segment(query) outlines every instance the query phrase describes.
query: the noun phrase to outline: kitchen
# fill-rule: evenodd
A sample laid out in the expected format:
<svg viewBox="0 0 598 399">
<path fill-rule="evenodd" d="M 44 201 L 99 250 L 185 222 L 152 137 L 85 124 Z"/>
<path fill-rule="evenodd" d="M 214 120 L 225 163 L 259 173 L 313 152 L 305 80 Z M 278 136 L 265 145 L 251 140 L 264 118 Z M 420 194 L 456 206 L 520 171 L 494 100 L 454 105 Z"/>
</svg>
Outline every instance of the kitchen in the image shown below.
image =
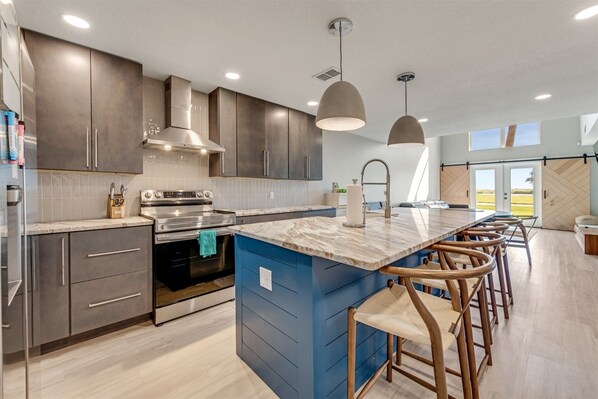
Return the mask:
<svg viewBox="0 0 598 399">
<path fill-rule="evenodd" d="M 505 244 L 489 259 L 470 260 L 478 271 L 494 269 L 475 286 L 478 296 L 493 284 L 487 312 L 475 308 L 450 335 L 457 343 L 445 354 L 447 365 L 461 372 L 439 371 L 403 358 L 407 367 L 428 376 L 422 384 L 395 373 L 393 383 L 373 380 L 361 391 L 371 397 L 445 397 L 446 392 L 461 397 L 535 397 L 547 392 L 549 379 L 561 393 L 572 384 L 561 377 L 585 364 L 597 348 L 574 297 L 567 302 L 577 317 L 548 313 L 564 323 L 576 322 L 579 344 L 591 349 L 568 359 L 565 336 L 545 333 L 539 310 L 554 302 L 537 285 L 560 289 L 548 280 L 568 255 L 567 267 L 584 264 L 576 278 L 593 282 L 597 257 L 591 255 L 596 222 L 589 215 L 598 213 L 597 123 L 598 93 L 588 82 L 597 77 L 596 61 L 559 56 L 560 69 L 515 81 L 513 92 L 480 97 L 479 92 L 496 90 L 488 73 L 467 86 L 431 67 L 440 59 L 452 59 L 448 69 L 462 79 L 477 70 L 450 57 L 450 45 L 431 32 L 420 42 L 436 52 L 432 61 L 414 42 L 385 47 L 392 35 L 379 32 L 380 24 L 399 17 L 400 6 L 390 4 L 293 2 L 150 2 L 145 10 L 138 2 L 8 1 L 2 3 L 3 110 L 7 116 L 3 126 L 2 205 L 3 327 L 3 397 L 346 397 L 385 367 L 403 373 L 398 364 L 386 364 L 387 350 L 409 347 L 408 335 L 388 345 L 381 330 L 363 339 L 365 320 L 358 309 L 385 289 L 390 270 L 440 263 L 446 247 L 430 247 L 466 233 L 483 241 L 498 233 Z M 595 18 L 574 16 L 592 5 L 583 2 L 555 4 L 548 17 L 582 52 L 595 46 Z M 522 196 L 511 172 L 496 171 L 495 203 L 489 207 L 479 171 L 511 161 L 534 168 L 532 213 L 520 215 L 513 201 Z M 466 2 L 424 5 L 407 2 L 420 22 L 449 13 L 468 14 L 469 27 L 510 13 L 509 7 L 487 3 L 472 12 Z M 527 53 L 540 33 L 517 46 L 507 40 L 494 55 L 479 37 L 477 61 L 489 69 L 523 71 L 529 68 L 504 56 Z M 475 151 L 475 132 L 499 125 L 500 149 Z M 542 142 L 526 147 L 522 125 L 539 120 L 535 133 Z M 552 261 L 545 258 L 546 246 L 569 240 L 572 246 Z M 357 305 L 357 343 L 351 341 L 346 312 Z M 423 34 L 421 26 L 402 15 L 404 35 Z M 576 182 L 566 202 L 552 197 L 568 180 Z M 538 17 L 539 7 L 516 4 L 521 15 Z M 569 67 L 579 76 L 571 82 L 546 76 L 566 74 Z M 573 389 L 580 397 L 594 388 L 585 380 Z M 350 373 L 351 344 L 358 349 L 356 369 Z M 438 298 L 437 285 L 424 286 L 425 294 Z M 294 325 L 297 321 L 315 326 L 309 334 Z M 465 26 L 450 38 L 464 43 Z M 511 358 L 522 359 L 520 365 L 509 371 Z M 517 346 L 512 341 L 523 331 L 526 338 Z M 507 384 L 514 374 L 523 376 L 512 387 Z M 498 26 L 492 23 L 484 33 L 489 38 Z M 515 91 L 522 97 L 503 107 Z M 469 149 L 463 153 L 463 136 L 469 136 Z M 474 232 L 484 224 L 488 237 Z M 393 47 L 410 56 L 391 55 Z M 449 284 L 439 292 L 455 294 Z M 564 49 L 567 41 L 562 37 L 555 42 Z M 529 59 L 537 67 L 547 60 Z M 533 328 L 520 325 L 533 318 Z"/>
</svg>

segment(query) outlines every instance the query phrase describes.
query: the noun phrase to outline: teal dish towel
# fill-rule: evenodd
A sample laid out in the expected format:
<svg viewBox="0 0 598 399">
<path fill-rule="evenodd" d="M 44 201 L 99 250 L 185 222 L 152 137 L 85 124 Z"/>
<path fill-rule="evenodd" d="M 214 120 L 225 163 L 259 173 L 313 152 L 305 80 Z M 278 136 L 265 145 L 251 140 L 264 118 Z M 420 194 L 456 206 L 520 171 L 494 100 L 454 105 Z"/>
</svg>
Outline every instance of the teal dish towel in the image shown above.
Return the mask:
<svg viewBox="0 0 598 399">
<path fill-rule="evenodd" d="M 216 235 L 216 230 L 202 230 L 199 234 L 198 240 L 200 248 L 200 255 L 205 258 L 209 256 L 217 254 Z"/>
</svg>

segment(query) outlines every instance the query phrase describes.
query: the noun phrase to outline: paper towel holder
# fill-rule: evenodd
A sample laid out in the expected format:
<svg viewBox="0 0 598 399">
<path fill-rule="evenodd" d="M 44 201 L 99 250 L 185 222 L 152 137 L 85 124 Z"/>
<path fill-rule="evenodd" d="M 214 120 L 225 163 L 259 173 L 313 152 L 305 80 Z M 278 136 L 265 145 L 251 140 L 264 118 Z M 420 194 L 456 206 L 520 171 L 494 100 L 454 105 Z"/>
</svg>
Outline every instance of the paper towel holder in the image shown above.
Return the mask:
<svg viewBox="0 0 598 399">
<path fill-rule="evenodd" d="M 363 222 L 361 223 L 356 224 L 345 222 L 344 221 L 342 225 L 345 227 L 356 228 L 365 228 L 366 216 L 367 203 L 365 199 L 365 195 L 363 194 L 362 194 L 364 206 L 363 204 Z M 351 179 L 353 180 L 353 184 L 357 184 L 357 179 Z"/>
</svg>

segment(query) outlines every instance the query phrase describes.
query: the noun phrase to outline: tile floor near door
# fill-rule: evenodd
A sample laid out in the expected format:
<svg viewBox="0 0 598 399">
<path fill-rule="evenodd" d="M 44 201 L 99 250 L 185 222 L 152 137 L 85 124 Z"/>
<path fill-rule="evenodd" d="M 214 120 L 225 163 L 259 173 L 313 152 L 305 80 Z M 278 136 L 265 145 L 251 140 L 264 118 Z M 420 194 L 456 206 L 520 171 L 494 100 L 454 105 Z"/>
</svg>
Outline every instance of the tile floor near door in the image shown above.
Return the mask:
<svg viewBox="0 0 598 399">
<path fill-rule="evenodd" d="M 598 380 L 595 366 L 598 358 L 598 297 L 595 293 L 598 286 L 598 257 L 583 255 L 572 233 L 542 230 L 531 241 L 534 264 L 532 269 L 528 269 L 524 249 L 509 250 L 515 298 L 509 322 L 502 320 L 495 330 L 493 347 L 494 365 L 488 369 L 481 383 L 481 398 L 592 398 L 598 391 Z M 43 356 L 36 369 L 41 371 L 41 398 L 76 398 L 128 399 L 133 398 L 275 398 L 274 394 L 235 354 L 234 303 L 230 302 L 157 327 L 149 323 L 134 327 Z M 393 382 L 378 381 L 368 398 L 427 398 L 435 395 L 396 373 Z M 459 379 L 449 376 L 450 390 L 459 396 Z M 456 352 L 452 350 L 448 364 L 454 365 Z M 429 374 L 432 370 L 413 365 Z"/>
</svg>

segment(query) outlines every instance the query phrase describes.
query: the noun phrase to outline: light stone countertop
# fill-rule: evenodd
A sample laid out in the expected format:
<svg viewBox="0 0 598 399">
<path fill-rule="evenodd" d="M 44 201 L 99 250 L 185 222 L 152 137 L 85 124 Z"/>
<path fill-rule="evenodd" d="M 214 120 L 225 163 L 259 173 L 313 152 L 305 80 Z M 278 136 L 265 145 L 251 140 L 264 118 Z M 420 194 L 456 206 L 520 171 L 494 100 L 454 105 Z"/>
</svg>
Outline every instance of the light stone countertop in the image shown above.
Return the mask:
<svg viewBox="0 0 598 399">
<path fill-rule="evenodd" d="M 225 209 L 220 209 L 218 210 L 229 212 L 234 212 L 237 217 L 251 216 L 273 214 L 283 213 L 300 212 L 319 210 L 334 209 L 334 207 L 326 205 L 304 205 L 302 206 L 281 207 L 273 208 L 261 208 L 241 210 Z"/>
<path fill-rule="evenodd" d="M 369 270 L 376 270 L 453 235 L 494 215 L 494 212 L 448 209 L 399 208 L 390 219 L 385 219 L 383 215 L 373 214 L 368 215 L 365 228 L 348 228 L 341 224 L 346 221 L 345 217 L 328 218 L 324 217 L 314 217 L 235 226 L 228 228 L 234 233 L 263 241 L 301 253 L 331 260 Z"/>
<path fill-rule="evenodd" d="M 153 220 L 138 216 L 130 217 L 118 219 L 93 219 L 85 220 L 65 221 L 49 223 L 40 223 L 28 225 L 28 235 L 37 235 L 59 233 L 82 231 L 97 230 L 128 227 L 151 225 L 153 224 Z"/>
</svg>

